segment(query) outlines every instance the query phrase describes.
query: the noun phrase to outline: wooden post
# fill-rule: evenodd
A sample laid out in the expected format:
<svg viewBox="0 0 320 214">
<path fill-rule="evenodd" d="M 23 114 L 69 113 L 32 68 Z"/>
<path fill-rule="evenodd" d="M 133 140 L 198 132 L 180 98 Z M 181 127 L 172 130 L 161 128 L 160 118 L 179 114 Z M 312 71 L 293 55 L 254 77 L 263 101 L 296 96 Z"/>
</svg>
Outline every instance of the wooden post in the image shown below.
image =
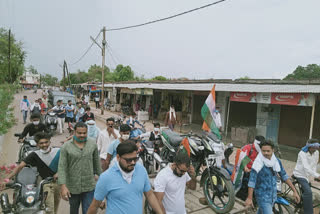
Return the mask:
<svg viewBox="0 0 320 214">
<path fill-rule="evenodd" d="M 312 106 L 311 122 L 310 125 L 309 140 L 310 139 L 312 138 L 313 130 L 314 119 L 315 107 L 315 100 L 313 105 Z"/>
<path fill-rule="evenodd" d="M 106 29 L 107 28 L 103 27 L 103 32 L 102 49 L 102 91 L 101 95 L 102 93 L 101 102 L 101 115 L 105 114 L 104 113 L 104 83 L 105 75 L 104 71 L 105 65 L 105 54 L 106 38 Z"/>
<path fill-rule="evenodd" d="M 228 129 L 229 119 L 230 105 L 230 97 L 228 97 L 228 104 L 227 117 L 225 127 L 225 141 L 227 139 Z"/>
</svg>

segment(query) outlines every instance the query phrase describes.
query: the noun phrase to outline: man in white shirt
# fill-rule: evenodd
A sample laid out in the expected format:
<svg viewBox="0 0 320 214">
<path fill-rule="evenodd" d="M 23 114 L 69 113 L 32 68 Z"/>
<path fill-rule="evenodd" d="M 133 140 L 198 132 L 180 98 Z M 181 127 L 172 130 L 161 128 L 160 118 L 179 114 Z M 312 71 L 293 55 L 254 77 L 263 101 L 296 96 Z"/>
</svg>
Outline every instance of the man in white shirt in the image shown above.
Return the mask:
<svg viewBox="0 0 320 214">
<path fill-rule="evenodd" d="M 161 139 L 160 132 L 160 124 L 158 123 L 154 123 L 154 129 L 153 131 L 144 133 L 138 136 L 140 139 L 144 138 L 148 138 L 149 141 L 154 141 L 160 139 Z"/>
<path fill-rule="evenodd" d="M 181 152 L 176 154 L 174 162 L 166 167 L 160 171 L 155 179 L 154 184 L 154 190 L 155 194 L 159 201 L 162 209 L 164 213 L 169 214 L 186 214 L 184 194 L 186 185 L 189 189 L 196 190 L 196 174 L 194 169 L 192 165 L 190 165 L 190 159 L 187 153 Z"/>
<path fill-rule="evenodd" d="M 108 151 L 107 153 L 109 145 L 120 136 L 119 131 L 115 129 L 114 130 L 114 125 L 115 121 L 114 118 L 108 118 L 106 121 L 107 128 L 101 131 L 98 136 L 97 141 L 98 150 L 100 155 L 101 166 L 103 170 L 103 172 L 106 168 L 105 164 L 106 162 Z"/>
<path fill-rule="evenodd" d="M 309 183 L 309 177 L 313 177 L 317 179 L 320 179 L 320 174 L 316 171 L 319 158 L 319 154 L 318 150 L 320 146 L 319 141 L 316 139 L 309 139 L 305 147 L 304 146 L 298 155 L 298 158 L 293 174 L 297 179 L 302 188 L 303 192 L 302 196 L 304 213 L 309 213 L 307 214 L 313 213 L 313 207 L 312 192 Z"/>
</svg>

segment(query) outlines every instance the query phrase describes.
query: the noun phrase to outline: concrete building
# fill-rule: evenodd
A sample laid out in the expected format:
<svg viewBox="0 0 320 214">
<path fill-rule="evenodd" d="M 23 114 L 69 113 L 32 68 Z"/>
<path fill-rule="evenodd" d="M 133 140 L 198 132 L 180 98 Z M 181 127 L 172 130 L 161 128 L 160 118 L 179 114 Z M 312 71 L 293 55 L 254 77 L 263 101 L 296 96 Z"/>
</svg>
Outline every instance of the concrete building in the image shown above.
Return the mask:
<svg viewBox="0 0 320 214">
<path fill-rule="evenodd" d="M 30 72 L 25 72 L 23 76 L 20 79 L 20 84 L 21 84 L 23 88 L 28 89 L 26 88 L 30 89 L 35 87 L 39 88 L 40 86 L 40 74 L 33 74 Z"/>
</svg>

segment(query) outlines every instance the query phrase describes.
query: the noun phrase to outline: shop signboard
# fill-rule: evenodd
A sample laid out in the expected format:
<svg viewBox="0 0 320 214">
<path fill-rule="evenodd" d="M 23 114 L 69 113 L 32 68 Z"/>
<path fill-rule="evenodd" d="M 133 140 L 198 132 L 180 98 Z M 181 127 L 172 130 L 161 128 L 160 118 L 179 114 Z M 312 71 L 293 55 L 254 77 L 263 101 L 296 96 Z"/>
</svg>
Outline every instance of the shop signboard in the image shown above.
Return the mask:
<svg viewBox="0 0 320 214">
<path fill-rule="evenodd" d="M 261 93 L 241 92 L 231 92 L 230 101 L 243 102 L 259 103 L 268 104 L 289 105 L 302 106 L 311 106 L 313 105 L 315 101 L 315 97 L 313 94 L 301 93 Z"/>
</svg>

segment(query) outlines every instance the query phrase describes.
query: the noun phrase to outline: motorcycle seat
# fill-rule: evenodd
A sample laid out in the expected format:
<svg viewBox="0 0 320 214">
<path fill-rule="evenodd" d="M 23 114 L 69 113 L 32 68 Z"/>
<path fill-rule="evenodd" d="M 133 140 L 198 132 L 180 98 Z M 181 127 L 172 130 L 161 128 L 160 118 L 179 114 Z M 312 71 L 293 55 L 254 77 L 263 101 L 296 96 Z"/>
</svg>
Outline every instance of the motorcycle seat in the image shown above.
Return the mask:
<svg viewBox="0 0 320 214">
<path fill-rule="evenodd" d="M 154 145 L 153 141 L 147 141 L 143 143 L 145 144 L 147 148 L 153 148 L 153 143 Z"/>
<path fill-rule="evenodd" d="M 162 131 L 162 134 L 167 141 L 174 147 L 178 147 L 181 143 L 183 139 L 178 133 L 174 132 L 169 129 L 166 129 Z"/>
<path fill-rule="evenodd" d="M 29 167 L 24 167 L 18 174 L 16 177 L 16 182 L 21 184 L 24 185 L 36 184 L 37 180 L 37 172 L 33 169 Z"/>
</svg>

